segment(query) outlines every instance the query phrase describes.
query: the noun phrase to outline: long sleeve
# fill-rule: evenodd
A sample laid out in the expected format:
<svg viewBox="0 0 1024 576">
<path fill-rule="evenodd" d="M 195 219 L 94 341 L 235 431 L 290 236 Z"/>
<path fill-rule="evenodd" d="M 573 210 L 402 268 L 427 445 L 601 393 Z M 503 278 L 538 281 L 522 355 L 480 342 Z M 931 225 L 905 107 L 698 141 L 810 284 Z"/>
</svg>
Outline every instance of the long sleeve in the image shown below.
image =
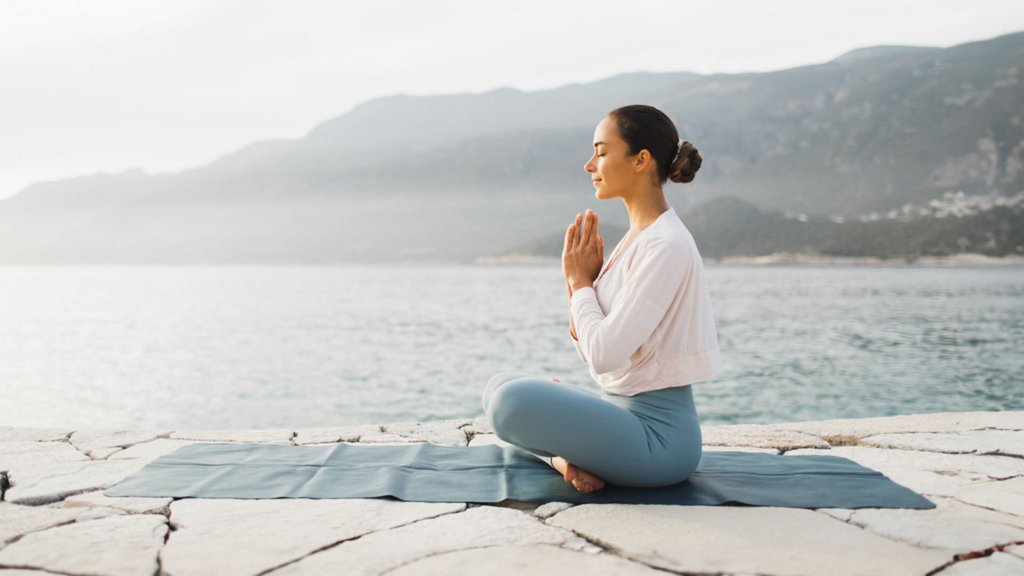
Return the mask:
<svg viewBox="0 0 1024 576">
<path fill-rule="evenodd" d="M 584 354 L 579 341 L 570 334 L 570 338 L 579 356 L 583 362 L 589 364 L 588 360 Z"/>
<path fill-rule="evenodd" d="M 684 246 L 665 238 L 654 238 L 638 247 L 637 255 L 630 268 L 621 290 L 616 296 L 612 310 L 605 314 L 592 287 L 580 288 L 573 293 L 571 304 L 578 338 L 577 349 L 584 360 L 589 362 L 596 373 L 607 373 L 626 366 L 630 357 L 649 338 L 663 318 L 693 266 L 693 262 Z"/>
</svg>

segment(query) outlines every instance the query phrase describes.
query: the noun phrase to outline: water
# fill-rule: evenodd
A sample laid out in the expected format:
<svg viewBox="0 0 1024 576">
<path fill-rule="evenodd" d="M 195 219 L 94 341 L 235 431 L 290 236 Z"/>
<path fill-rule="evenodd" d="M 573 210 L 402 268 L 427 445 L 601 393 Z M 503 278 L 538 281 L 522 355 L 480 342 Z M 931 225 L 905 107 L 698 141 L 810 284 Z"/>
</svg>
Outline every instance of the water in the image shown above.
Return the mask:
<svg viewBox="0 0 1024 576">
<path fill-rule="evenodd" d="M 326 426 L 470 417 L 482 414 L 479 392 L 491 375 L 508 369 L 534 373 L 597 389 L 569 341 L 564 282 L 557 267 L 345 267 L 0 267 L 0 425 L 112 428 L 242 428 Z M 694 385 L 702 423 L 760 423 L 943 411 L 1024 409 L 1024 268 L 791 268 L 713 267 L 708 270 L 726 373 L 715 381 Z"/>
</svg>

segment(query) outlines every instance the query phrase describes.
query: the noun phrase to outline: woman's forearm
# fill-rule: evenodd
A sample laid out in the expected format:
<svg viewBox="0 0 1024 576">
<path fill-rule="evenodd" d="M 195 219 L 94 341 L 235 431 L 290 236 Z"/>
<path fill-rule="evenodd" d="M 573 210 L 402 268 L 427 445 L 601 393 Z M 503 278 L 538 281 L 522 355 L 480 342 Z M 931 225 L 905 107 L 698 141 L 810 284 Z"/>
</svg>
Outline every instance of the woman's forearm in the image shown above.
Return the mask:
<svg viewBox="0 0 1024 576">
<path fill-rule="evenodd" d="M 569 305 L 569 320 L 570 334 L 574 340 L 578 340 L 573 319 L 572 312 L 572 289 L 567 280 L 567 285 Z"/>
</svg>

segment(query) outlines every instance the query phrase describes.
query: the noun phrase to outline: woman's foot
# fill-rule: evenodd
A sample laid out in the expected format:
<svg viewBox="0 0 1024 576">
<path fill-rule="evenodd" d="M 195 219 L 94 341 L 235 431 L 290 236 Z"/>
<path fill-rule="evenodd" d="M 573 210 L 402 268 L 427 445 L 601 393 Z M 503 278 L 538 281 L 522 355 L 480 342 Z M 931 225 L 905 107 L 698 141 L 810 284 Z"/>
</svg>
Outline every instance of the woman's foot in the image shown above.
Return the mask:
<svg viewBox="0 0 1024 576">
<path fill-rule="evenodd" d="M 552 464 L 555 469 L 562 473 L 565 481 L 571 482 L 576 489 L 582 492 L 589 493 L 603 488 L 605 484 L 604 480 L 592 473 L 570 463 L 563 458 L 556 456 L 552 458 Z"/>
</svg>

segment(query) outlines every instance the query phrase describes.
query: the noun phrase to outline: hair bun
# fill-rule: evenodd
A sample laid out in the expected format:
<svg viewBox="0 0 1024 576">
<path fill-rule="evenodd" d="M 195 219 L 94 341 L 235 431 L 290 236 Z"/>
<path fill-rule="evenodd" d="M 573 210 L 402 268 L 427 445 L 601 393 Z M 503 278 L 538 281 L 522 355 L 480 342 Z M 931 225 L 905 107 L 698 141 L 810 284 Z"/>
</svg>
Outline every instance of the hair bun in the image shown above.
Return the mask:
<svg viewBox="0 0 1024 576">
<path fill-rule="evenodd" d="M 691 182 L 694 178 L 702 163 L 702 158 L 696 147 L 689 141 L 680 141 L 677 154 L 670 168 L 668 176 L 672 182 L 683 183 Z"/>
</svg>

